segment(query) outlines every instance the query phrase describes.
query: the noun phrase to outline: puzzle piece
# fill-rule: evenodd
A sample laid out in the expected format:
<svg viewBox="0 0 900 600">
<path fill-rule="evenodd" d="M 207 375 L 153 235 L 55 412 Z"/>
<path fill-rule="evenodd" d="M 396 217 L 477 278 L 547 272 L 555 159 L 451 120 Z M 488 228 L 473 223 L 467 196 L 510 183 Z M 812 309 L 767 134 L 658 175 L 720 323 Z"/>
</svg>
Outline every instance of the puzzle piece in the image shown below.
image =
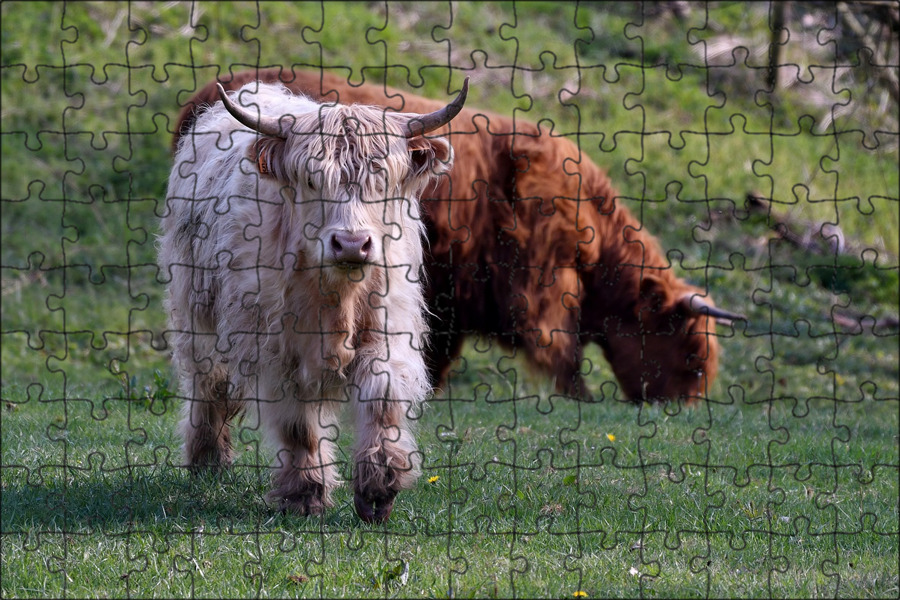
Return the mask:
<svg viewBox="0 0 900 600">
<path fill-rule="evenodd" d="M 524 597 L 687 596 L 897 596 L 900 488 L 898 360 L 898 14 L 896 3 L 761 4 L 388 3 L 2 4 L 2 225 L 2 588 L 4 596 L 435 596 Z M 255 93 L 278 81 L 315 103 L 313 125 L 276 132 L 258 124 L 274 103 Z M 407 113 L 428 114 L 448 104 L 470 79 L 464 109 L 439 131 L 405 138 L 389 126 Z M 192 425 L 227 443 L 219 472 L 189 472 Z M 219 97 L 217 78 L 246 111 L 242 126 L 224 110 L 206 133 L 191 127 Z M 324 137 L 324 116 L 338 104 L 377 105 L 369 132 L 362 112 Z M 342 272 L 322 259 L 328 252 L 365 263 L 374 247 L 381 264 Z M 278 151 L 288 134 L 317 149 L 290 163 Z M 388 188 L 411 172 L 435 177 L 416 194 Z M 403 494 L 378 496 L 365 481 L 403 478 Z M 356 220 L 331 236 L 321 233 L 336 211 Z M 353 163 L 347 153 L 376 140 L 386 146 Z M 437 137 L 453 144 L 453 169 L 441 173 L 449 159 Z M 305 471 L 290 468 L 330 445 Z M 285 414 L 302 405 L 306 420 L 284 421 Z M 421 336 L 413 317 L 427 320 L 429 335 Z M 163 237 L 161 223 L 174 223 L 177 235 Z M 387 165 L 397 147 L 405 168 Z M 413 368 L 425 359 L 432 381 Z M 342 177 L 326 167 L 341 156 Z M 421 403 L 413 389 L 435 387 Z M 423 471 L 414 488 L 407 466 Z"/>
</svg>

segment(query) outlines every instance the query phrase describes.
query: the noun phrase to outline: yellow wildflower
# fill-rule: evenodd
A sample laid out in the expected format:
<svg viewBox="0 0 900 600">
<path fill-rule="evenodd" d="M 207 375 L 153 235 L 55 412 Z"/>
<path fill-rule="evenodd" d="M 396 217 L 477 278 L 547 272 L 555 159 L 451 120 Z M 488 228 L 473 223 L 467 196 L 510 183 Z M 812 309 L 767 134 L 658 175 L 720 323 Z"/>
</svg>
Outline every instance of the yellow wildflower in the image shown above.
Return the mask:
<svg viewBox="0 0 900 600">
<path fill-rule="evenodd" d="M 433 476 L 428 479 L 429 484 L 430 483 L 435 483 L 439 480 L 439 476 Z"/>
<path fill-rule="evenodd" d="M 584 598 L 588 597 L 586 592 L 581 590 L 578 590 L 573 593 L 573 597 L 578 598 Z"/>
<path fill-rule="evenodd" d="M 609 440 L 610 442 L 614 442 L 616 438 L 616 436 L 612 434 L 606 434 L 606 436 Z"/>
</svg>

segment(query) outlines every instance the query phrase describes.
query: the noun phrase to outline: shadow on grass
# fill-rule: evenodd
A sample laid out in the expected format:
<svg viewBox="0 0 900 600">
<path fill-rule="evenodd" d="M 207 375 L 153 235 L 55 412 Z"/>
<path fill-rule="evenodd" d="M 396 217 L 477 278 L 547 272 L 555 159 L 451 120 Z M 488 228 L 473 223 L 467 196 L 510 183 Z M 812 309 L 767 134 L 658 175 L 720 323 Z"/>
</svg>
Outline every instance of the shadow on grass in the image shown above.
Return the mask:
<svg viewBox="0 0 900 600">
<path fill-rule="evenodd" d="M 319 532 L 324 527 L 347 528 L 359 524 L 348 501 L 329 510 L 321 517 L 308 518 L 282 514 L 263 499 L 270 488 L 270 467 L 257 465 L 237 465 L 221 473 L 209 473 L 193 476 L 184 468 L 163 464 L 121 469 L 111 472 L 100 469 L 71 469 L 63 481 L 62 467 L 46 467 L 33 471 L 23 468 L 5 467 L 2 509 L 2 534 L 102 532 L 106 535 L 139 530 L 163 530 L 175 533 L 195 531 L 255 531 L 263 524 L 274 520 L 289 524 L 292 530 L 307 529 Z"/>
</svg>

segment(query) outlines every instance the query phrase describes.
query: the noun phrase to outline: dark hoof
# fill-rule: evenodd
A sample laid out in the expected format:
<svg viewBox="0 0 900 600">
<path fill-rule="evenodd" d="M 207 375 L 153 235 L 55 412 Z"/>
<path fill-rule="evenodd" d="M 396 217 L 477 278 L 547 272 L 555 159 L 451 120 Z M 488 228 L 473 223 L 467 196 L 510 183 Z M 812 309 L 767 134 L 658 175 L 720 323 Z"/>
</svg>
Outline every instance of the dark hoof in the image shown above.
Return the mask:
<svg viewBox="0 0 900 600">
<path fill-rule="evenodd" d="M 301 516 L 313 516 L 322 515 L 329 505 L 323 498 L 323 490 L 322 486 L 314 486 L 314 488 L 305 493 L 293 493 L 281 496 L 279 503 L 279 508 L 282 513 L 289 513 Z M 277 495 L 271 499 L 276 499 Z"/>
<path fill-rule="evenodd" d="M 188 471 L 194 476 L 218 475 L 229 469 L 231 465 L 231 461 L 227 458 L 223 458 L 217 454 L 202 457 L 191 461 L 187 466 Z"/>
<path fill-rule="evenodd" d="M 387 521 L 391 513 L 396 493 L 388 493 L 388 495 L 377 497 L 366 497 L 357 491 L 354 495 L 355 510 L 360 519 L 367 523 L 383 523 Z"/>
</svg>

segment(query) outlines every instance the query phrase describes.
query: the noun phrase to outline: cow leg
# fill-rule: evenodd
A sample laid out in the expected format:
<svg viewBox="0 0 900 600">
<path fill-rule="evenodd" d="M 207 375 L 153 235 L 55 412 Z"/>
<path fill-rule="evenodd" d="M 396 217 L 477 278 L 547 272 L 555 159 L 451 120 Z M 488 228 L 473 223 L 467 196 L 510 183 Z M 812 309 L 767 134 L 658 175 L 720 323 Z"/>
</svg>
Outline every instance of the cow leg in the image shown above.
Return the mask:
<svg viewBox="0 0 900 600">
<path fill-rule="evenodd" d="M 543 374 L 555 379 L 555 388 L 558 393 L 581 399 L 589 400 L 591 396 L 584 379 L 580 372 L 580 366 L 582 355 L 581 347 L 576 344 L 575 336 L 554 332 L 553 337 L 544 335 L 532 338 L 526 336 L 521 339 L 522 348 L 529 363 Z"/>
<path fill-rule="evenodd" d="M 442 388 L 448 385 L 451 368 L 454 361 L 461 353 L 464 337 L 454 333 L 443 332 L 434 336 L 428 350 L 428 361 L 430 377 L 436 388 Z"/>
<path fill-rule="evenodd" d="M 282 511 L 295 513 L 304 516 L 322 514 L 327 507 L 332 507 L 331 492 L 340 482 L 335 464 L 333 441 L 327 437 L 326 427 L 335 430 L 334 409 L 330 402 L 309 402 L 293 399 L 267 404 L 263 411 L 267 426 L 278 439 L 279 447 L 275 461 L 277 470 L 274 480 L 274 488 L 266 497 L 270 502 L 277 503 Z"/>
<path fill-rule="evenodd" d="M 354 483 L 354 501 L 357 514 L 364 522 L 384 522 L 389 518 L 396 495 L 400 490 L 413 488 L 420 473 L 415 440 L 408 427 L 405 413 L 410 403 L 385 399 L 376 399 L 369 401 L 357 401 L 357 440 L 354 455 L 355 472 Z"/>
<path fill-rule="evenodd" d="M 580 369 L 583 356 L 583 350 L 575 335 L 559 335 L 554 337 L 554 343 L 547 347 L 538 350 L 541 354 L 541 358 L 548 374 L 555 378 L 555 388 L 557 393 L 587 401 L 591 401 L 592 397 Z"/>
<path fill-rule="evenodd" d="M 183 449 L 186 465 L 195 473 L 207 469 L 218 470 L 231 464 L 234 456 L 232 449 L 229 420 L 236 414 L 240 407 L 240 403 L 230 400 L 227 372 L 222 365 L 216 365 L 210 373 L 194 375 L 194 393 L 184 406 L 184 414 L 180 426 L 180 431 L 184 441 Z"/>
<path fill-rule="evenodd" d="M 587 401 L 591 400 L 592 396 L 582 375 L 579 368 L 580 360 L 573 360 L 569 356 L 567 360 L 560 360 L 555 367 L 555 388 L 558 393 Z"/>
</svg>

